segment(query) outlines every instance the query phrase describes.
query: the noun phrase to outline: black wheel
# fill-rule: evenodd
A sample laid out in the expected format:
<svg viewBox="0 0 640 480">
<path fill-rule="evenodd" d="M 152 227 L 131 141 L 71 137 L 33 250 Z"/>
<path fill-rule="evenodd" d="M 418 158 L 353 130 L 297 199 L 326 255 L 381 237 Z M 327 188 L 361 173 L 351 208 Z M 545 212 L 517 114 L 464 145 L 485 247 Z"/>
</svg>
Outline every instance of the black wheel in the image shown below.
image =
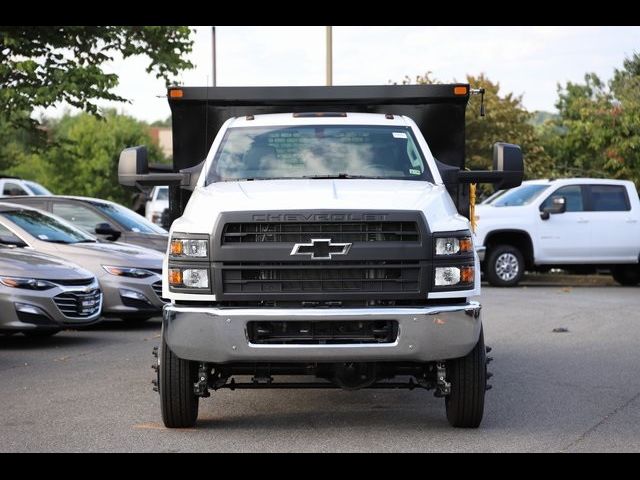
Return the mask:
<svg viewBox="0 0 640 480">
<path fill-rule="evenodd" d="M 199 397 L 194 394 L 194 384 L 197 379 L 197 363 L 178 358 L 169 348 L 165 341 L 163 332 L 162 338 L 159 367 L 159 391 L 162 417 L 165 426 L 169 428 L 180 428 L 193 427 L 196 423 L 198 412 Z"/>
<path fill-rule="evenodd" d="M 624 286 L 634 286 L 640 284 L 640 265 L 623 265 L 612 268 L 612 275 L 615 281 L 620 284 Z"/>
<path fill-rule="evenodd" d="M 486 385 L 486 351 L 482 329 L 479 339 L 473 350 L 465 357 L 447 361 L 446 366 L 447 379 L 451 384 L 451 393 L 445 399 L 447 419 L 452 426 L 464 428 L 477 428 L 480 424 L 483 416 Z"/>
<path fill-rule="evenodd" d="M 494 286 L 505 287 L 514 287 L 519 283 L 524 274 L 525 264 L 523 255 L 518 248 L 510 245 L 498 245 L 491 248 L 488 255 L 485 267 L 485 272 L 489 283 Z"/>
<path fill-rule="evenodd" d="M 44 330 L 38 329 L 39 330 L 34 330 L 24 331 L 23 334 L 28 337 L 37 338 L 43 338 L 50 337 L 60 332 L 60 330 L 58 329 L 48 329 Z"/>
</svg>

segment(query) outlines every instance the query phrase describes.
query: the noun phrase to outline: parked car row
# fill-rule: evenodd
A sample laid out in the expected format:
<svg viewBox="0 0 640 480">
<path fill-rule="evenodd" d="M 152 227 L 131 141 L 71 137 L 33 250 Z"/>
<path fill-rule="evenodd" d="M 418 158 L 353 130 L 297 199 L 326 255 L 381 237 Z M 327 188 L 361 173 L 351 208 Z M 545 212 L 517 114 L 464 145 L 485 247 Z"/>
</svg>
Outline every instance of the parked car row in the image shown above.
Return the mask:
<svg viewBox="0 0 640 480">
<path fill-rule="evenodd" d="M 0 333 L 9 334 L 21 332 L 27 335 L 38 336 L 52 335 L 63 329 L 84 327 L 98 322 L 102 317 L 118 317 L 127 322 L 139 322 L 160 314 L 165 302 L 162 298 L 162 259 L 167 247 L 168 233 L 129 209 L 112 202 L 90 198 L 53 196 L 54 195 L 18 196 L 0 199 Z"/>
</svg>

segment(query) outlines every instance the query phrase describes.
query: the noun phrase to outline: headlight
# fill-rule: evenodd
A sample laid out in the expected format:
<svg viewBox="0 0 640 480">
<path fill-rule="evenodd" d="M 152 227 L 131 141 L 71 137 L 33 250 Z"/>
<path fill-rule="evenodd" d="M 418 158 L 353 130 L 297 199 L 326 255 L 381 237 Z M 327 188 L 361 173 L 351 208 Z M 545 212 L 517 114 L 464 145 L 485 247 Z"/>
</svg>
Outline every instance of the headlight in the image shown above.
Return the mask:
<svg viewBox="0 0 640 480">
<path fill-rule="evenodd" d="M 435 267 L 434 286 L 439 287 L 456 287 L 456 289 L 461 288 L 473 288 L 474 284 L 475 272 L 474 266 L 468 265 L 462 265 L 458 266 L 451 266 Z"/>
<path fill-rule="evenodd" d="M 435 237 L 435 255 L 440 256 L 454 255 L 458 254 L 471 253 L 473 250 L 473 244 L 470 236 L 466 236 L 456 237 L 453 236 L 449 237 Z"/>
<path fill-rule="evenodd" d="M 157 275 L 157 274 L 149 270 L 138 268 L 121 267 L 113 266 L 103 265 L 103 269 L 112 275 L 119 276 L 135 278 L 147 278 L 153 275 Z"/>
<path fill-rule="evenodd" d="M 209 289 L 208 269 L 203 269 L 189 268 L 185 269 L 179 268 L 169 268 L 168 276 L 169 278 L 169 286 L 177 288 L 188 288 Z"/>
<path fill-rule="evenodd" d="M 25 289 L 38 290 L 45 290 L 50 289 L 56 287 L 56 285 L 48 281 L 35 279 L 15 277 L 0 277 L 0 283 L 8 287 Z"/>
<path fill-rule="evenodd" d="M 187 239 L 173 238 L 170 243 L 170 256 L 178 258 L 206 258 L 208 255 L 208 240 L 204 239 Z"/>
</svg>

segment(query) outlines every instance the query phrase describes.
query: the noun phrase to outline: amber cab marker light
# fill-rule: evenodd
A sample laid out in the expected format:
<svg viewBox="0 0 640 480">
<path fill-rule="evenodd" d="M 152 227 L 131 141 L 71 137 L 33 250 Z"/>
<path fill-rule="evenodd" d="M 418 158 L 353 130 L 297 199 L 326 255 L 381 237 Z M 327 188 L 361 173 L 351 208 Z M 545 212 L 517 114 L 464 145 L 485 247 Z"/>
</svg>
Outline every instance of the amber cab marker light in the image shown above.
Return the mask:
<svg viewBox="0 0 640 480">
<path fill-rule="evenodd" d="M 454 89 L 454 94 L 457 95 L 466 95 L 467 93 L 467 87 L 465 86 L 455 86 Z"/>
<path fill-rule="evenodd" d="M 169 269 L 169 284 L 173 286 L 178 286 L 182 285 L 183 281 L 182 275 L 182 271 L 178 269 Z"/>
<path fill-rule="evenodd" d="M 462 267 L 461 269 L 461 273 L 460 282 L 463 283 L 473 283 L 474 279 L 474 267 L 473 267 L 467 266 L 469 267 Z"/>
<path fill-rule="evenodd" d="M 183 96 L 183 90 L 181 89 L 171 89 L 169 93 L 170 98 L 182 98 Z"/>
</svg>

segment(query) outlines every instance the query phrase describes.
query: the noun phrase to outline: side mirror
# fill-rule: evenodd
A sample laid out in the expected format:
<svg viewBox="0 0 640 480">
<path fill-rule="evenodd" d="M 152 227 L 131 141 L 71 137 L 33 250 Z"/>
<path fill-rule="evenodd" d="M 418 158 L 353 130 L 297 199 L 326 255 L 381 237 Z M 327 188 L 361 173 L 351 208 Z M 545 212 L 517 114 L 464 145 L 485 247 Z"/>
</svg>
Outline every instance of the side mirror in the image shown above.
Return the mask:
<svg viewBox="0 0 640 480">
<path fill-rule="evenodd" d="M 518 145 L 511 144 L 500 142 L 496 142 L 493 147 L 493 171 L 502 172 L 502 179 L 494 185 L 496 190 L 507 189 L 517 187 L 522 183 L 524 171 L 524 165 L 522 151 Z"/>
<path fill-rule="evenodd" d="M 114 228 L 111 224 L 105 222 L 103 223 L 98 223 L 95 228 L 95 233 L 98 235 L 102 235 L 106 236 L 108 240 L 113 241 L 117 241 L 120 237 L 122 233 Z"/>
<path fill-rule="evenodd" d="M 189 190 L 193 190 L 198 179 L 199 174 L 204 164 L 204 161 L 194 167 L 184 169 L 179 172 L 165 172 L 158 168 L 154 168 L 154 172 L 149 173 L 148 154 L 146 146 L 137 146 L 125 149 L 121 153 L 119 158 L 118 173 L 118 179 L 120 184 L 124 186 L 141 188 L 145 186 L 165 185 L 176 186 Z"/>
<path fill-rule="evenodd" d="M 544 207 L 541 213 L 542 220 L 548 220 L 551 214 L 560 214 L 566 212 L 566 198 L 561 196 L 557 197 L 552 197 L 551 205 Z"/>
<path fill-rule="evenodd" d="M 135 186 L 139 176 L 149 174 L 148 161 L 148 152 L 146 146 L 137 146 L 122 150 L 119 158 L 118 175 L 119 183 L 125 186 Z"/>
<path fill-rule="evenodd" d="M 457 171 L 458 182 L 463 183 L 493 183 L 497 191 L 512 188 L 519 186 L 522 182 L 524 174 L 524 164 L 522 152 L 518 145 L 499 142 L 494 144 L 493 151 L 493 170 L 489 171 Z"/>
</svg>

